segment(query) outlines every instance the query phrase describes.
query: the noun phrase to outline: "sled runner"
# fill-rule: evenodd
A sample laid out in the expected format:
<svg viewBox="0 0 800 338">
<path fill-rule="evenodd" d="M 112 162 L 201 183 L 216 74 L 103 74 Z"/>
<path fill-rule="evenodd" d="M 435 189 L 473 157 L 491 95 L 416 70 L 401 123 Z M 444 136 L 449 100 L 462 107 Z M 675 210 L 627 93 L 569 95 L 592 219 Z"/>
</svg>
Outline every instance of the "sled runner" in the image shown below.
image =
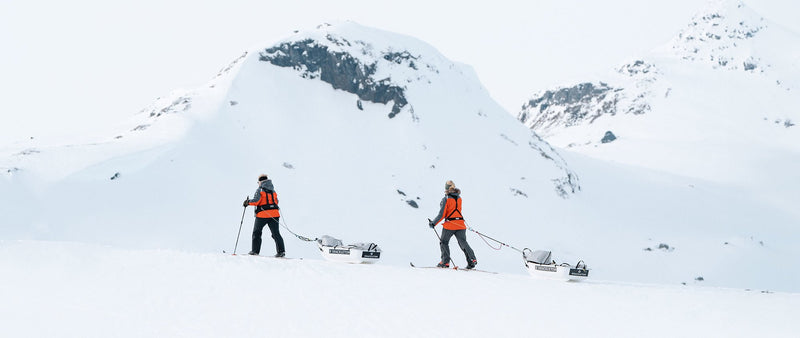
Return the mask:
<svg viewBox="0 0 800 338">
<path fill-rule="evenodd" d="M 364 263 L 369 264 L 375 263 L 380 259 L 381 251 L 377 244 L 373 243 L 356 243 L 348 245 L 344 245 L 342 241 L 330 236 L 325 235 L 317 239 L 317 244 L 324 259 L 331 261 L 358 264 Z"/>
<path fill-rule="evenodd" d="M 580 281 L 588 278 L 589 270 L 586 265 L 581 259 L 575 266 L 565 263 L 558 264 L 552 259 L 550 251 L 539 250 L 533 251 L 527 248 L 523 250 L 523 256 L 528 273 L 535 278 L 549 279 L 567 281 Z"/>
</svg>

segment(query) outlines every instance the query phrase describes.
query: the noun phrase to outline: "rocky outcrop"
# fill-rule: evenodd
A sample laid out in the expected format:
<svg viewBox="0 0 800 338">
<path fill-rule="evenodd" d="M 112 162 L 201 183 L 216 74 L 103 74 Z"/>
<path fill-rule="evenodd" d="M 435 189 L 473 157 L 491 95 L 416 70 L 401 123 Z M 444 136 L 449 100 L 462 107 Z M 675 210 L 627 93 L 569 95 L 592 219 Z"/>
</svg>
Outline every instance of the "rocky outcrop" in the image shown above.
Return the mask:
<svg viewBox="0 0 800 338">
<path fill-rule="evenodd" d="M 748 8 L 741 1 L 726 1 L 710 7 L 694 17 L 687 27 L 685 27 L 671 43 L 670 48 L 675 55 L 685 60 L 706 63 L 714 68 L 762 73 L 769 65 L 765 64 L 759 57 L 752 55 L 749 45 L 751 40 L 767 27 L 764 19 Z"/>
<path fill-rule="evenodd" d="M 618 138 L 610 131 L 606 131 L 603 138 L 601 139 L 601 143 L 609 143 L 614 141 Z"/>
<path fill-rule="evenodd" d="M 655 65 L 639 60 L 618 67 L 617 72 L 621 78 L 619 82 L 628 84 L 623 87 L 615 87 L 603 82 L 587 82 L 568 87 L 564 87 L 542 91 L 536 94 L 524 104 L 517 117 L 521 122 L 541 135 L 548 136 L 555 129 L 593 123 L 597 119 L 605 115 L 629 114 L 638 115 L 645 114 L 651 110 L 649 99 L 653 94 L 653 84 L 657 81 L 659 72 Z"/>
<path fill-rule="evenodd" d="M 301 72 L 304 78 L 319 79 L 330 84 L 335 88 L 357 95 L 360 100 L 384 104 L 394 102 L 388 117 L 393 118 L 408 104 L 403 87 L 394 84 L 390 78 L 376 79 L 377 62 L 369 63 L 363 63 L 356 57 L 345 51 L 336 51 L 331 49 L 326 45 L 311 39 L 306 39 L 298 41 L 285 42 L 265 50 L 260 54 L 259 60 L 281 67 L 289 67 Z M 416 57 L 407 52 L 386 52 L 383 56 L 384 60 L 397 64 L 406 64 L 413 69 L 417 70 Z M 327 35 L 328 43 L 351 46 L 355 44 L 368 45 L 360 41 L 351 42 L 345 39 Z"/>
</svg>

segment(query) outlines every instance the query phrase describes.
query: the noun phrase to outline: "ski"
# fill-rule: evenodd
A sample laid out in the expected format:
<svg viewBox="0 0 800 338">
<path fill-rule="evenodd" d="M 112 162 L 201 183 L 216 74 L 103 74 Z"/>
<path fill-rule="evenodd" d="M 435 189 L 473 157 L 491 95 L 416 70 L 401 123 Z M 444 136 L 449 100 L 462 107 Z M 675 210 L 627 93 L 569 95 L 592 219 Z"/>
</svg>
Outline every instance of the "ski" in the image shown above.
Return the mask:
<svg viewBox="0 0 800 338">
<path fill-rule="evenodd" d="M 497 274 L 499 273 L 491 271 L 476 269 L 468 269 L 455 267 L 447 268 L 442 268 L 435 266 L 417 266 L 412 262 L 410 262 L 410 266 L 415 268 L 424 269 L 441 269 L 446 270 L 467 271 L 471 271 L 487 273 L 492 274 Z"/>
<path fill-rule="evenodd" d="M 301 260 L 304 258 L 287 257 L 283 257 L 265 256 L 259 255 L 239 254 L 230 254 L 231 255 L 235 256 L 248 257 L 253 257 L 270 258 L 277 259 L 296 260 Z M 224 250 L 223 249 L 223 253 L 228 254 L 229 253 Z"/>
</svg>

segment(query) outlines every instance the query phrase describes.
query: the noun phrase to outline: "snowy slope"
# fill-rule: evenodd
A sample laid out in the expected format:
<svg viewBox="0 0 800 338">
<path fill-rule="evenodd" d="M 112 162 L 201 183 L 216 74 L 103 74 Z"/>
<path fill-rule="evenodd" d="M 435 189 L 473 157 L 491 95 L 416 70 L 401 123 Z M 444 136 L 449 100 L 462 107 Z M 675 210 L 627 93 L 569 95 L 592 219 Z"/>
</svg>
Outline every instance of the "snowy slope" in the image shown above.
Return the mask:
<svg viewBox="0 0 800 338">
<path fill-rule="evenodd" d="M 683 178 L 687 185 L 698 186 L 698 182 L 720 186 L 729 191 L 702 205 L 714 205 L 722 199 L 742 198 L 747 203 L 731 203 L 717 213 L 706 215 L 706 222 L 691 222 L 710 232 L 726 232 L 731 230 L 730 223 L 717 221 L 718 217 L 734 215 L 743 228 L 753 232 L 774 232 L 773 236 L 796 237 L 800 214 L 796 206 L 800 201 L 800 130 L 795 125 L 800 118 L 800 36 L 761 16 L 741 1 L 711 1 L 706 9 L 696 15 L 672 40 L 648 54 L 624 63 L 605 78 L 537 93 L 525 104 L 517 117 L 553 145 L 597 159 L 665 173 Z M 777 259 L 799 260 L 797 252 L 789 248 Z"/>
<path fill-rule="evenodd" d="M 5 150 L 2 159 L 4 192 L 3 214 L 12 215 L 2 229 L 2 237 L 82 241 L 132 247 L 171 248 L 216 252 L 232 249 L 241 214 L 241 200 L 255 191 L 255 178 L 262 172 L 270 175 L 280 196 L 283 220 L 298 233 L 314 238 L 328 233 L 349 242 L 374 241 L 384 249 L 386 262 L 405 265 L 411 258 L 438 261 L 438 249 L 426 218 L 436 216 L 446 180 L 452 179 L 463 190 L 469 223 L 487 232 L 510 237 L 536 203 L 524 194 L 557 204 L 580 190 L 578 177 L 549 145 L 511 117 L 490 98 L 469 67 L 448 61 L 427 44 L 408 37 L 344 22 L 297 33 L 270 46 L 253 48 L 223 69 L 206 87 L 177 91 L 159 100 L 122 125 L 117 132 L 49 145 L 32 140 Z M 317 257 L 317 249 L 288 236 L 290 255 Z M 503 264 L 502 257 L 483 256 L 481 264 L 518 270 L 518 259 Z M 241 242 L 247 247 L 253 214 L 248 210 Z"/>
<path fill-rule="evenodd" d="M 798 107 L 800 100 L 800 34 L 790 32 L 760 16 L 740 1 L 713 1 L 667 44 L 642 57 L 618 67 L 607 79 L 537 93 L 523 108 L 518 118 L 553 144 L 595 157 L 622 162 L 681 175 L 737 184 L 761 176 L 766 163 L 788 164 L 784 174 L 797 170 L 793 160 L 800 154 L 800 133 L 794 124 L 800 119 Z M 602 139 L 609 130 L 619 139 L 603 145 Z M 763 185 L 769 182 L 757 181 L 755 185 Z"/>
<path fill-rule="evenodd" d="M 799 295 L 751 290 L 599 282 L 569 283 L 535 280 L 522 276 L 373 265 L 349 265 L 313 260 L 277 260 L 271 258 L 189 253 L 169 250 L 133 251 L 84 244 L 14 241 L 0 241 L 0 270 L 4 272 L 0 298 L 0 332 L 7 337 L 233 337 L 256 336 L 285 337 L 342 337 L 365 336 L 392 337 L 501 337 L 524 336 L 564 337 L 701 337 L 712 336 L 739 337 L 794 337 L 793 319 L 800 315 Z"/>
<path fill-rule="evenodd" d="M 592 269 L 592 278 L 617 281 L 718 286 L 796 292 L 800 277 L 783 267 L 799 255 L 790 240 L 796 218 L 739 187 L 571 153 L 560 154 L 493 102 L 469 67 L 448 61 L 430 46 L 412 38 L 348 23 L 299 32 L 271 45 L 251 49 L 222 70 L 205 88 L 175 91 L 120 125 L 119 130 L 46 144 L 36 139 L 1 149 L 0 212 L 5 215 L 0 238 L 75 241 L 139 249 L 165 249 L 215 253 L 233 248 L 242 214 L 241 200 L 255 190 L 257 174 L 268 173 L 277 187 L 285 224 L 303 236 L 333 235 L 347 242 L 375 242 L 383 248 L 382 265 L 407 267 L 408 261 L 433 264 L 440 259 L 437 240 L 425 221 L 436 214 L 444 182 L 451 178 L 463 190 L 465 218 L 473 228 L 517 247 L 553 250 L 558 262 L 585 260 Z M 506 249 L 494 251 L 471 232 L 468 237 L 478 257 L 479 267 L 526 279 L 519 253 Z M 319 258 L 317 248 L 284 232 L 289 257 Z M 248 250 L 253 210 L 246 211 L 238 252 Z M 463 257 L 451 242 L 456 263 L 463 264 Z M 271 241 L 266 237 L 263 253 L 272 253 Z M 763 228 L 753 228 L 752 222 L 764 222 Z"/>
</svg>

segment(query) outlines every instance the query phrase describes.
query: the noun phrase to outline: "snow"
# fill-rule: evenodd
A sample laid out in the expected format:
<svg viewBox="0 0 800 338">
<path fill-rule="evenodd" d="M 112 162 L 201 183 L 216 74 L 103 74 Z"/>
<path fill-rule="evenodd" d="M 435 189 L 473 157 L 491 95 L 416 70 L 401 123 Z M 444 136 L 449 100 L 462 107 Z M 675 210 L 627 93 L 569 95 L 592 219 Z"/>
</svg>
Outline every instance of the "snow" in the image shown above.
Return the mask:
<svg viewBox="0 0 800 338">
<path fill-rule="evenodd" d="M 301 32 L 270 45 L 254 47 L 201 88 L 174 91 L 112 129 L 65 139 L 31 139 L 0 147 L 0 261 L 2 330 L 16 336 L 357 336 L 370 334 L 380 336 L 792 336 L 791 319 L 797 316 L 800 275 L 790 267 L 798 265 L 796 196 L 797 146 L 795 129 L 774 126 L 773 119 L 790 117 L 793 95 L 758 89 L 773 79 L 752 80 L 756 73 L 722 73 L 701 63 L 658 62 L 661 79 L 651 87 L 658 96 L 671 87 L 669 98 L 658 102 L 671 109 L 656 110 L 645 119 L 624 115 L 613 121 L 597 120 L 598 129 L 580 126 L 543 140 L 517 121 L 490 97 L 470 67 L 447 59 L 426 43 L 401 35 L 345 22 Z M 518 248 L 553 250 L 555 261 L 574 263 L 582 258 L 591 269 L 589 281 L 573 283 L 534 280 L 525 271 L 520 254 L 507 248 L 495 252 L 471 231 L 467 237 L 478 258 L 478 267 L 498 274 L 409 268 L 408 261 L 430 266 L 439 261 L 438 241 L 425 220 L 437 213 L 445 180 L 453 180 L 462 191 L 465 217 L 472 228 Z M 350 53 L 363 63 L 377 63 L 377 78 L 391 77 L 392 83 L 403 86 L 409 103 L 394 119 L 387 116 L 392 106 L 364 101 L 358 110 L 357 97 L 292 68 L 282 68 L 257 59 L 266 47 L 307 38 Z M 241 200 L 256 188 L 256 176 L 268 173 L 280 197 L 284 240 L 291 260 L 224 255 L 233 248 L 242 215 Z M 349 265 L 323 261 L 315 244 L 297 240 L 286 227 L 310 239 L 326 234 L 351 242 L 375 242 L 383 249 L 380 263 L 372 265 Z M 723 90 L 709 92 L 708 100 L 699 100 L 690 89 L 737 84 L 757 94 L 776 98 L 778 104 L 746 103 L 746 109 L 772 108 L 766 124 L 760 115 L 726 114 L 743 108 Z M 606 146 L 551 148 L 579 137 L 598 139 L 610 125 L 620 138 Z M 429 66 L 416 71 L 381 58 L 386 51 L 408 52 Z M 238 251 L 247 252 L 254 214 L 246 210 Z M 371 49 L 343 48 L 327 36 L 365 42 Z M 451 241 L 454 261 L 461 266 L 465 258 Z M 560 193 L 558 183 L 568 178 L 575 188 Z M 265 235 L 262 254 L 272 254 L 272 241 Z M 713 103 L 725 108 L 696 114 Z M 753 134 L 742 133 L 742 125 L 752 126 Z"/>
<path fill-rule="evenodd" d="M 0 246 L 0 270 L 4 271 L 0 313 L 4 332 L 20 337 L 137 337 L 148 336 L 191 337 L 250 336 L 316 336 L 339 337 L 369 335 L 385 337 L 431 336 L 456 337 L 512 336 L 672 337 L 677 336 L 790 337 L 800 304 L 798 295 L 690 286 L 666 286 L 598 281 L 569 283 L 532 279 L 528 276 L 376 265 L 350 265 L 312 259 L 292 260 L 207 253 L 200 254 L 169 250 L 127 250 L 95 245 L 58 242 L 0 241 Z"/>
</svg>

